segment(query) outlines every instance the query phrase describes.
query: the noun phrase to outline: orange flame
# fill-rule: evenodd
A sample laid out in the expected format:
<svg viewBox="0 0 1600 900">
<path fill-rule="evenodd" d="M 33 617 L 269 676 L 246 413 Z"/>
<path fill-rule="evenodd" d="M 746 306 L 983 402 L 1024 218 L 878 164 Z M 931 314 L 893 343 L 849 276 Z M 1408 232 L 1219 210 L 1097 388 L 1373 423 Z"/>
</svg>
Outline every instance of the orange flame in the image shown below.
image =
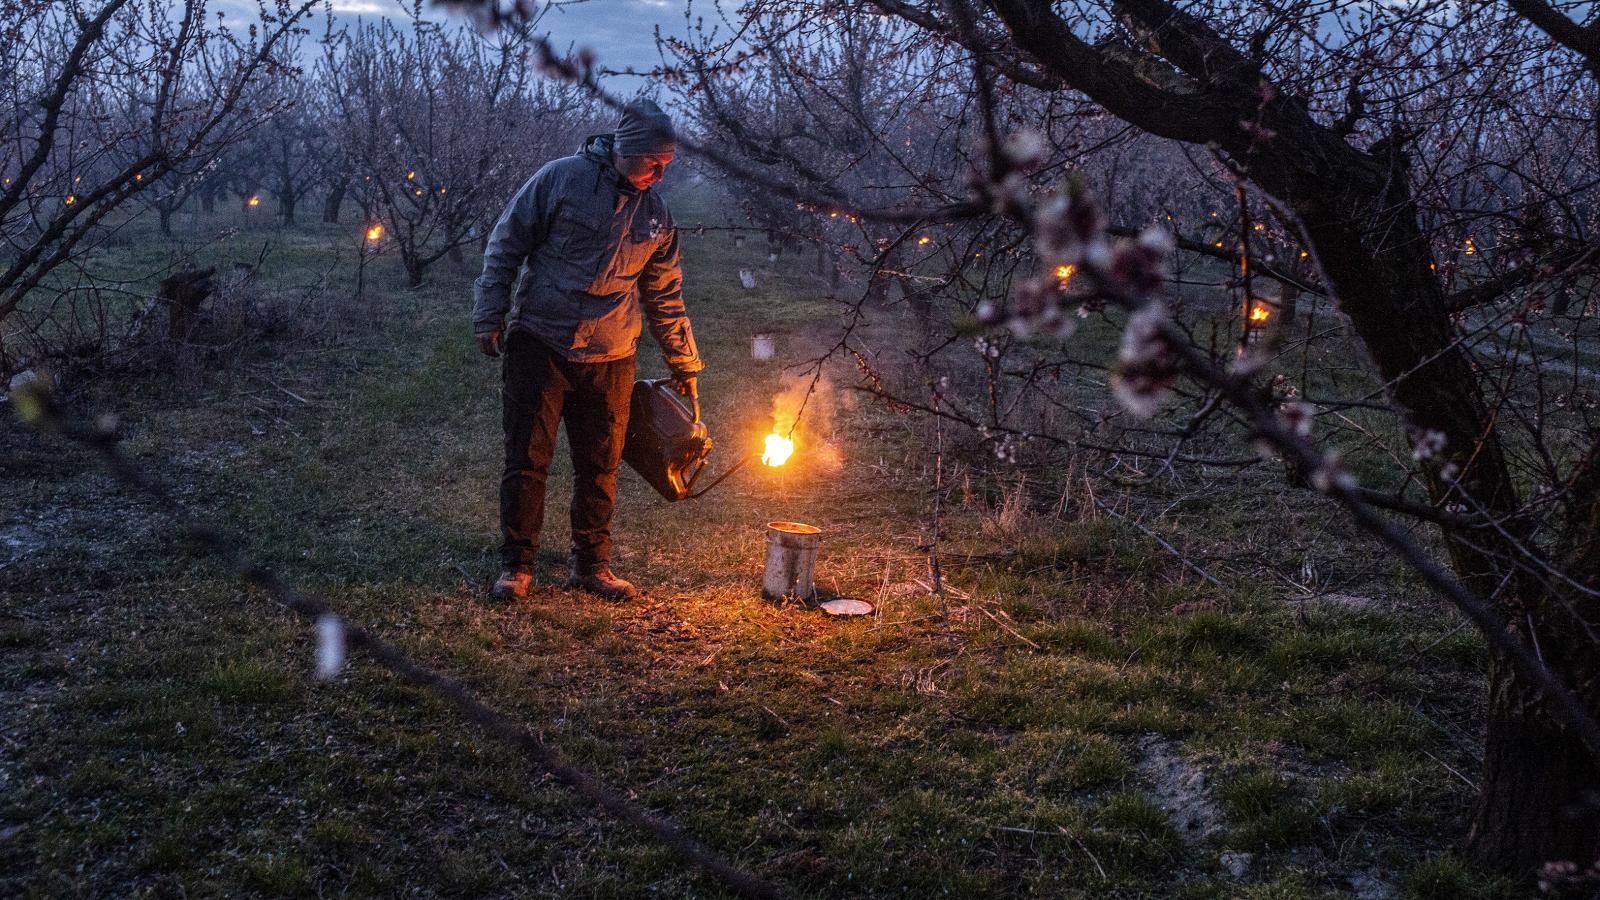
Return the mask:
<svg viewBox="0 0 1600 900">
<path fill-rule="evenodd" d="M 1257 305 L 1252 308 L 1250 312 L 1249 317 L 1252 322 L 1265 322 L 1271 317 L 1271 312 L 1266 306 Z"/>
<path fill-rule="evenodd" d="M 1075 271 L 1075 266 L 1069 264 L 1058 266 L 1055 271 L 1055 276 L 1064 283 L 1071 278 Z"/>
<path fill-rule="evenodd" d="M 247 199 L 247 205 L 251 207 L 256 207 L 260 205 L 260 199 L 258 195 L 253 195 Z"/>
<path fill-rule="evenodd" d="M 766 435 L 765 442 L 765 447 L 761 457 L 761 462 L 765 465 L 772 467 L 781 466 L 786 463 L 792 454 L 794 449 L 793 441 L 776 433 Z"/>
<path fill-rule="evenodd" d="M 382 224 L 373 224 L 366 232 L 366 240 L 369 242 L 376 242 L 381 239 L 384 231 Z"/>
</svg>

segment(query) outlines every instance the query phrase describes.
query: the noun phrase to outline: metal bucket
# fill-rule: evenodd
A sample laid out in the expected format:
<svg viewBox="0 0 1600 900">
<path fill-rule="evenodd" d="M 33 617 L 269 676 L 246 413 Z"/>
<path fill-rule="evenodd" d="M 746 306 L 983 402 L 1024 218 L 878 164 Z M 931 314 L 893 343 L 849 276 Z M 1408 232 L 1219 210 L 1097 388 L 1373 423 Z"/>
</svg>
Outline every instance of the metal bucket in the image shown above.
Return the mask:
<svg viewBox="0 0 1600 900">
<path fill-rule="evenodd" d="M 821 529 L 804 523 L 778 521 L 767 524 L 767 554 L 761 594 L 770 601 L 791 598 L 808 601 L 815 598 L 814 572 L 820 541 Z"/>
</svg>

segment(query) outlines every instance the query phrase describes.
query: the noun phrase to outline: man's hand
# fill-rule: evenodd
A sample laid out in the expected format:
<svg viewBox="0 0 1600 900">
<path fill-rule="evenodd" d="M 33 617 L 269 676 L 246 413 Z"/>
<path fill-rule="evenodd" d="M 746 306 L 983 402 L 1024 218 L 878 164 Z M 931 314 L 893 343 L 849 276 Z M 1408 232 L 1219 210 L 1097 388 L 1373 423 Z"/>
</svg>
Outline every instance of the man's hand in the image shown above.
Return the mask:
<svg viewBox="0 0 1600 900">
<path fill-rule="evenodd" d="M 502 338 L 504 331 L 502 327 L 493 330 L 475 333 L 474 337 L 479 350 L 486 356 L 493 358 L 501 355 Z"/>
<path fill-rule="evenodd" d="M 692 374 L 685 375 L 675 375 L 672 380 L 672 387 L 690 400 L 695 422 L 700 422 L 701 416 L 696 376 Z"/>
</svg>

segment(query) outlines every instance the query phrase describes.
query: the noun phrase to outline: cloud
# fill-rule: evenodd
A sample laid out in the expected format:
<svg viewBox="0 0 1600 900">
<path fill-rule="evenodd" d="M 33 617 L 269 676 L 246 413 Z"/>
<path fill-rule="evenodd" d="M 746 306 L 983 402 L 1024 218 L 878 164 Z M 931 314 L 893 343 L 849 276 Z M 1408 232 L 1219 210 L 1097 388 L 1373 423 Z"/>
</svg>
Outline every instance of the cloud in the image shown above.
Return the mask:
<svg viewBox="0 0 1600 900">
<path fill-rule="evenodd" d="M 331 0 L 330 4 L 332 11 L 337 14 L 396 16 L 404 16 L 405 12 L 395 3 L 390 0 Z"/>
</svg>

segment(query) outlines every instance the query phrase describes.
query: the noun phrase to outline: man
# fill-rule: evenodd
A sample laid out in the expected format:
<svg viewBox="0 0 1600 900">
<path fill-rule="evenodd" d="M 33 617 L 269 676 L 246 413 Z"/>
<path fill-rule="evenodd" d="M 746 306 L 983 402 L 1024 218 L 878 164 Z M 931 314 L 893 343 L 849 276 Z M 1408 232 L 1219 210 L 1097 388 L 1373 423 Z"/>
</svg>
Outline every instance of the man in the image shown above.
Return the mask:
<svg viewBox="0 0 1600 900">
<path fill-rule="evenodd" d="M 547 163 L 518 192 L 489 235 L 473 313 L 475 341 L 488 357 L 502 356 L 505 463 L 500 489 L 503 570 L 494 587 L 494 596 L 507 600 L 524 598 L 529 587 L 543 521 L 547 471 L 554 452 L 558 422 L 565 421 L 574 469 L 571 573 L 568 584 L 613 600 L 638 596 L 634 586 L 610 572 L 611 520 L 615 502 L 616 476 L 626 430 L 642 314 L 662 350 L 677 389 L 698 405 L 696 374 L 703 368 L 683 302 L 677 228 L 661 198 L 651 191 L 673 159 L 676 144 L 670 119 L 655 103 L 642 99 L 626 106 L 614 133 L 589 137 L 577 154 Z M 510 287 L 520 271 L 513 306 Z"/>
</svg>

